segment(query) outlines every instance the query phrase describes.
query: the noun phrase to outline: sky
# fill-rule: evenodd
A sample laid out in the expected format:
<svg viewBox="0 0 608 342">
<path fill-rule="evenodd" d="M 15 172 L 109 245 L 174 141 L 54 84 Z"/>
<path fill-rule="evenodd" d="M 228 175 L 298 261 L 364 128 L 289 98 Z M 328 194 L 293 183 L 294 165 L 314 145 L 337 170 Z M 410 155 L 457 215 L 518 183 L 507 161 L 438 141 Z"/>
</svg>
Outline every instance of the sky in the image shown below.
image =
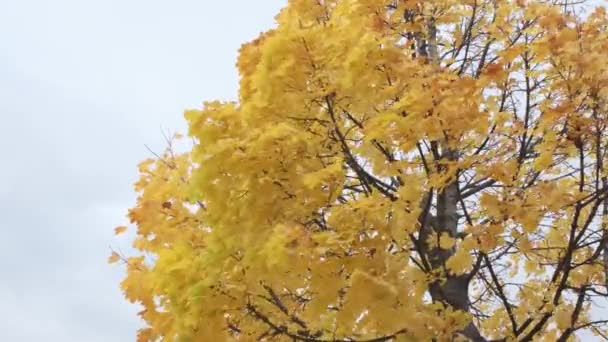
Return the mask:
<svg viewBox="0 0 608 342">
<path fill-rule="evenodd" d="M 136 199 L 132 185 L 137 177 L 137 162 L 151 156 L 145 145 L 159 152 L 165 146 L 161 129 L 185 132 L 183 109 L 199 107 L 204 100 L 236 98 L 238 79 L 235 64 L 238 46 L 273 26 L 275 16 L 287 0 L 252 1 L 248 0 L 215 1 L 201 0 L 0 0 L 0 286 L 0 338 L 5 341 L 94 342 L 134 341 L 136 332 L 141 325 L 136 315 L 138 307 L 125 301 L 118 287 L 125 271 L 122 267 L 105 263 L 111 248 L 129 249 L 130 236 L 113 237 L 113 227 L 127 222 L 125 215 Z"/>
</svg>

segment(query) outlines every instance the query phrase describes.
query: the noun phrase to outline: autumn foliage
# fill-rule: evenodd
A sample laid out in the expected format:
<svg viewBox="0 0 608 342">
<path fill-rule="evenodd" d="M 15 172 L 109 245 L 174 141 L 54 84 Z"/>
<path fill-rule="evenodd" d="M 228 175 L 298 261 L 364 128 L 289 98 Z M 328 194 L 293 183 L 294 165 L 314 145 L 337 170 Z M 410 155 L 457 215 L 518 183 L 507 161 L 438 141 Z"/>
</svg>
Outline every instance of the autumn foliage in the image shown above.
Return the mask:
<svg viewBox="0 0 608 342">
<path fill-rule="evenodd" d="M 202 109 L 185 112 L 193 145 L 185 154 L 170 146 L 165 153 L 140 163 L 139 199 L 128 215 L 137 232 L 131 257 L 114 253 L 109 259 L 126 263 L 127 275 L 121 285 L 127 299 L 143 306 L 140 315 L 147 325 L 139 332 L 138 341 L 450 341 L 454 340 L 563 341 L 574 339 L 579 332 L 606 337 L 608 326 L 593 304 L 607 295 L 608 229 L 608 171 L 605 164 L 608 141 L 608 18 L 603 7 L 582 13 L 582 5 L 561 1 L 521 0 L 291 0 L 277 17 L 277 27 L 242 46 L 237 64 L 241 75 L 238 102 L 206 102 Z"/>
</svg>

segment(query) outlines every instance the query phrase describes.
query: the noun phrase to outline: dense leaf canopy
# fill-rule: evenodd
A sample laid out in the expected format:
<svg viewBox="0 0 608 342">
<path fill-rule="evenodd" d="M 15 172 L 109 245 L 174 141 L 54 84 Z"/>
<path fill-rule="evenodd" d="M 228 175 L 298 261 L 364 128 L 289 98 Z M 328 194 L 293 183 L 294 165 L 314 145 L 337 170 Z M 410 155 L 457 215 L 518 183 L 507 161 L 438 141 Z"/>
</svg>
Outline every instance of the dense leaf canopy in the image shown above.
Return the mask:
<svg viewBox="0 0 608 342">
<path fill-rule="evenodd" d="M 136 230 L 134 257 L 113 253 L 109 261 L 124 261 L 128 271 L 122 287 L 127 298 L 142 305 L 146 327 L 139 332 L 139 341 L 291 341 L 380 341 L 519 340 L 569 340 L 582 330 L 606 337 L 606 324 L 594 314 L 595 299 L 606 296 L 605 257 L 608 244 L 608 173 L 604 164 L 608 143 L 608 18 L 603 7 L 581 14 L 581 6 L 567 1 L 513 0 L 291 0 L 276 18 L 278 26 L 242 46 L 237 64 L 241 75 L 238 102 L 206 102 L 202 109 L 186 111 L 192 149 L 179 153 L 170 145 L 166 152 L 140 164 L 139 199 L 128 215 Z"/>
</svg>

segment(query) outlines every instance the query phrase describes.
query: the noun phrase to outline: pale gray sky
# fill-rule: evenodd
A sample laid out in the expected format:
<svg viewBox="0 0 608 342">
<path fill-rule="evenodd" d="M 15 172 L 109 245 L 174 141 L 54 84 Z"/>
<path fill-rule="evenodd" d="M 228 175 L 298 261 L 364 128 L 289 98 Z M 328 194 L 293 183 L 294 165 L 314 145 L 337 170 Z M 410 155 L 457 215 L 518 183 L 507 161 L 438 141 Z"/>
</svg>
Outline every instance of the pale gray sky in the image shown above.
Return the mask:
<svg viewBox="0 0 608 342">
<path fill-rule="evenodd" d="M 184 131 L 183 108 L 199 106 L 206 99 L 234 99 L 237 91 L 236 54 L 240 44 L 273 26 L 273 17 L 287 0 L 246 1 L 172 0 L 0 0 L 0 341 L 96 342 L 133 341 L 139 324 L 136 314 L 139 308 L 124 301 L 118 285 L 123 273 L 121 267 L 106 264 L 110 246 L 126 248 L 130 237 L 113 237 L 113 227 L 126 222 L 124 216 L 135 200 L 131 185 L 136 179 L 136 163 L 149 155 L 143 144 L 157 150 L 164 148 L 160 127 Z"/>
</svg>

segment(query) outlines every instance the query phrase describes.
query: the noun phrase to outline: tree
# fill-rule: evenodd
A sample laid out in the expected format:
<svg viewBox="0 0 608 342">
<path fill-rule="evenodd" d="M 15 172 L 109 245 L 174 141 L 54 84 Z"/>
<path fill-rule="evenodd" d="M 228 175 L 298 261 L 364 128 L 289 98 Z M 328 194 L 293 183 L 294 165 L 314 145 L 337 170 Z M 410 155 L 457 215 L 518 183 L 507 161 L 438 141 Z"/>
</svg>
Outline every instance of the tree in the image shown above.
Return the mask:
<svg viewBox="0 0 608 342">
<path fill-rule="evenodd" d="M 140 164 L 141 179 L 135 186 L 140 195 L 128 218 L 138 228 L 134 244 L 137 255 L 128 258 L 114 253 L 110 261 L 124 260 L 128 270 L 122 288 L 128 300 L 142 304 L 146 327 L 139 332 L 139 341 L 220 341 L 224 340 L 305 341 L 488 341 L 573 340 L 581 330 L 608 339 L 607 321 L 594 314 L 593 304 L 607 295 L 608 233 L 608 172 L 604 163 L 608 146 L 608 18 L 603 7 L 582 15 L 580 2 L 528 0 L 291 0 L 277 17 L 278 26 L 241 47 L 238 65 L 241 77 L 238 102 L 207 102 L 202 109 L 185 112 L 194 143 L 189 151 L 179 154 L 170 146 L 165 153 Z"/>
</svg>

